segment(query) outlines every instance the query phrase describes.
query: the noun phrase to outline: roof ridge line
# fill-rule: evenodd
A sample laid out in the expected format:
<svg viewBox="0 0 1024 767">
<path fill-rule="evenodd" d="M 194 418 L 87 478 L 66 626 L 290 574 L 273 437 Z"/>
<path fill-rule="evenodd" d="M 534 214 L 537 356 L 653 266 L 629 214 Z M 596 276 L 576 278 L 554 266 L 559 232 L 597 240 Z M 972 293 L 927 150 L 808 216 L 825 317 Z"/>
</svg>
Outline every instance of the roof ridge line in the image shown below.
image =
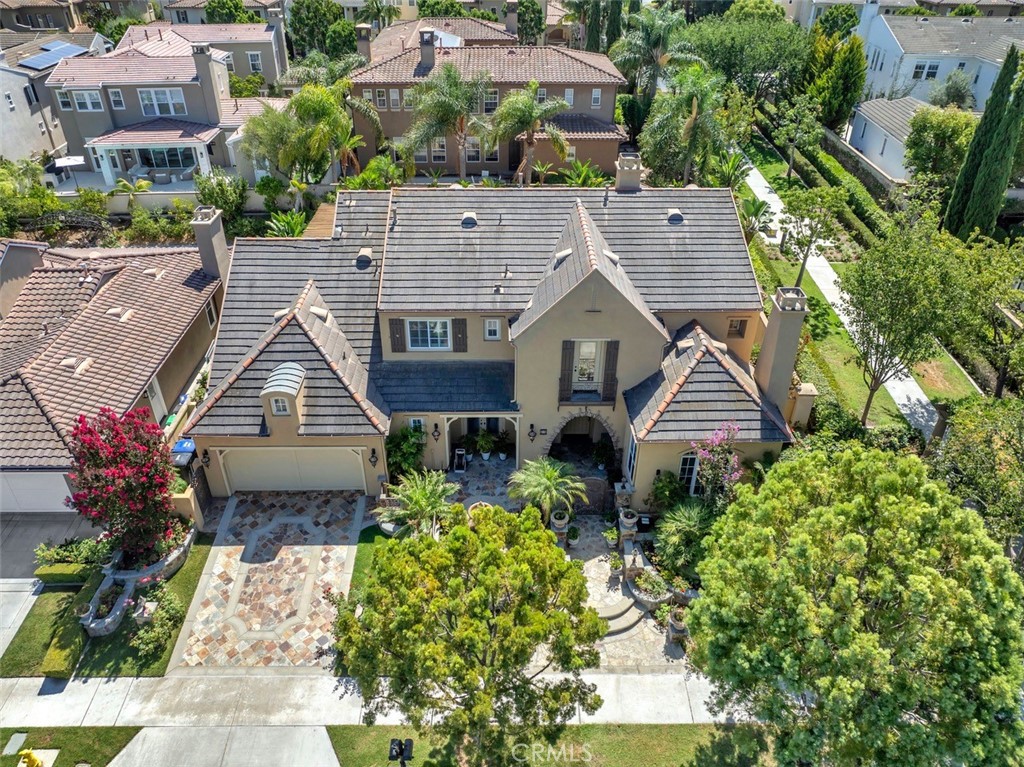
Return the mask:
<svg viewBox="0 0 1024 767">
<path fill-rule="evenodd" d="M 637 436 L 638 440 L 643 440 L 652 430 L 684 385 L 697 366 L 703 359 L 707 351 L 703 346 L 695 352 L 694 357 L 677 379 L 656 410 Z"/>
<path fill-rule="evenodd" d="M 593 53 L 588 51 L 577 51 L 561 46 L 540 46 L 538 47 L 548 48 L 562 54 L 603 74 L 607 75 L 610 74 L 589 60 L 585 56 L 581 58 L 576 56 L 577 53 Z M 607 54 L 596 54 L 599 55 L 605 55 L 607 58 Z M 612 65 L 618 71 L 613 62 Z M 623 77 L 620 71 L 619 76 Z"/>
<path fill-rule="evenodd" d="M 379 313 L 382 299 L 383 289 L 383 280 L 385 268 L 394 201 L 394 191 L 395 187 L 391 187 L 388 193 L 388 205 L 385 217 L 381 257 L 381 263 L 378 275 L 378 280 L 377 293 L 375 305 L 375 311 Z M 336 198 L 335 204 L 337 209 L 338 198 Z"/>
<path fill-rule="evenodd" d="M 329 357 L 323 345 L 314 335 L 311 329 L 301 317 L 296 317 L 297 321 L 300 327 L 339 381 L 343 386 L 374 428 L 381 434 L 385 434 L 386 430 L 384 426 L 376 416 L 369 412 L 369 403 L 354 387 L 342 371 L 337 362 Z M 336 329 L 350 347 L 351 343 L 341 328 L 337 325 Z M 362 362 L 353 348 L 351 353 L 362 366 Z M 367 379 L 369 385 L 369 375 L 367 371 Z"/>
<path fill-rule="evenodd" d="M 588 220 L 589 214 L 586 210 L 580 198 L 577 197 L 575 203 L 575 209 L 578 216 L 581 229 L 584 239 L 590 271 L 595 271 L 598 267 L 596 249 Z"/>
</svg>

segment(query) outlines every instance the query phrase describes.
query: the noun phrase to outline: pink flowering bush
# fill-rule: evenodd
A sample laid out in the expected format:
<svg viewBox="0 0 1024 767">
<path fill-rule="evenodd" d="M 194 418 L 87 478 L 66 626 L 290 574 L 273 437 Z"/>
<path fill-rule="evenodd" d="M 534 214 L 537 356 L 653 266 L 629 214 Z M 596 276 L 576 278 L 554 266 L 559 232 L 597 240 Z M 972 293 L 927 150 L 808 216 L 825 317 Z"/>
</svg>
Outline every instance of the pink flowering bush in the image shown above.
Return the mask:
<svg viewBox="0 0 1024 767">
<path fill-rule="evenodd" d="M 740 428 L 736 423 L 726 422 L 704 441 L 690 443 L 698 455 L 698 480 L 703 490 L 704 504 L 719 514 L 735 499 L 735 486 L 743 474 L 733 445 Z"/>
<path fill-rule="evenodd" d="M 173 506 L 170 497 L 170 487 L 174 474 L 169 449 L 164 441 L 162 430 L 150 420 L 148 408 L 133 410 L 120 417 L 112 409 L 104 408 L 93 420 L 80 415 L 72 433 L 73 470 L 71 478 L 77 490 L 67 502 L 70 507 L 102 526 L 115 547 L 122 549 L 129 561 L 146 561 L 160 543 L 173 536 L 172 514 Z"/>
</svg>

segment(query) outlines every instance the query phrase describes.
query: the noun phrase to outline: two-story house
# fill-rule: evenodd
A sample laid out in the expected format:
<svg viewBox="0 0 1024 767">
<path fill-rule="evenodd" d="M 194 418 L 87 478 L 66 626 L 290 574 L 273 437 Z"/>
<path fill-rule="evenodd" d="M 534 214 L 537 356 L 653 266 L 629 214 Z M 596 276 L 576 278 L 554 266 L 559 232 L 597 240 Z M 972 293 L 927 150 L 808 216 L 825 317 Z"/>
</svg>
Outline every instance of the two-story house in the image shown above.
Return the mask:
<svg viewBox="0 0 1024 767">
<path fill-rule="evenodd" d="M 871 15 L 866 10 L 858 32 L 864 40 L 868 67 L 865 91 L 868 96 L 894 99 L 910 96 L 926 102 L 933 87 L 943 82 L 950 73 L 958 70 L 965 73 L 972 84 L 972 90 L 979 108 L 984 106 L 1010 46 L 1015 44 L 1019 49 L 1024 43 L 1024 24 L 1017 18 L 898 16 Z"/>
<path fill-rule="evenodd" d="M 81 23 L 74 3 L 57 0 L 0 0 L 0 29 L 18 32 L 37 31 L 69 31 L 74 29 Z"/>
<path fill-rule="evenodd" d="M 466 79 L 487 73 L 492 85 L 478 109 L 483 118 L 495 112 L 504 96 L 536 79 L 540 86 L 537 98 L 562 97 L 570 104 L 570 109 L 553 119 L 570 144 L 568 157 L 563 163 L 541 131 L 534 162 L 551 163 L 556 169 L 576 159 L 589 159 L 606 172 L 612 173 L 620 146 L 627 136 L 614 122 L 616 90 L 627 81 L 605 55 L 550 46 L 486 45 L 446 45 L 447 34 L 432 27 L 419 27 L 417 45 L 379 57 L 372 55 L 369 65 L 351 74 L 354 91 L 376 104 L 386 140 L 399 147 L 413 119 L 412 89 L 446 64 L 453 64 Z M 467 145 L 467 171 L 473 175 L 513 173 L 522 160 L 522 141 L 514 140 L 489 149 L 472 137 Z M 418 172 L 441 169 L 448 174 L 456 171 L 458 164 L 455 140 L 449 136 L 420 149 L 413 158 Z M 357 115 L 357 132 L 372 137 L 371 127 Z M 362 165 L 374 155 L 372 146 L 359 150 Z M 358 30 L 365 44 L 367 29 Z"/>
<path fill-rule="evenodd" d="M 870 15 L 890 15 L 905 7 L 913 7 L 917 4 L 912 0 L 774 0 L 786 11 L 786 17 L 806 29 L 810 29 L 819 18 L 830 8 L 837 5 L 843 5 L 852 7 L 858 15 L 858 19 L 863 18 L 866 8 Z M 873 9 L 867 7 L 874 5 Z"/>
<path fill-rule="evenodd" d="M 107 39 L 93 32 L 48 34 L 0 32 L 0 92 L 3 98 L 0 109 L 3 119 L 3 128 L 0 132 L 0 156 L 10 160 L 38 158 L 45 153 L 58 156 L 64 152 L 66 142 L 60 116 L 45 81 L 51 71 L 63 58 L 100 55 L 114 47 Z"/>
<path fill-rule="evenodd" d="M 1000 18 L 1020 16 L 1022 8 L 1018 0 L 976 0 L 972 4 L 976 6 L 982 16 Z M 917 4 L 942 16 L 948 16 L 962 4 L 956 0 L 920 0 Z"/>
<path fill-rule="evenodd" d="M 268 25 L 204 25 L 182 27 L 196 33 L 211 30 L 212 39 L 225 39 L 220 27 L 237 27 L 229 33 L 235 36 L 232 43 L 193 43 L 166 26 L 131 28 L 117 49 L 104 56 L 60 61 L 47 80 L 63 123 L 69 154 L 84 154 L 90 170 L 103 175 L 104 185 L 113 186 L 119 177 L 148 178 L 158 184 L 189 180 L 196 172 L 209 173 L 213 166 L 237 168 L 231 144 L 240 127 L 237 117 L 240 101 L 248 105 L 243 111 L 260 110 L 265 103 L 280 109 L 284 102 L 272 99 L 233 99 L 229 97 L 228 74 L 233 69 L 244 75 L 261 66 L 277 65 L 280 19 Z"/>
<path fill-rule="evenodd" d="M 208 24 L 206 13 L 207 0 L 173 0 L 163 4 L 163 18 L 170 21 L 174 24 Z M 281 6 L 281 0 L 243 0 L 243 8 L 258 15 L 265 20 L 270 20 L 270 10 Z"/>
<path fill-rule="evenodd" d="M 731 193 L 715 189 L 640 189 L 637 158 L 623 157 L 615 189 L 441 189 L 406 187 L 384 192 L 342 192 L 338 197 L 332 237 L 287 240 L 236 239 L 221 326 L 215 348 L 209 396 L 184 430 L 195 439 L 215 495 L 248 490 L 359 489 L 375 495 L 389 475 L 385 436 L 408 425 L 422 430 L 427 468 L 448 469 L 468 434 L 484 431 L 509 434 L 511 467 L 547 454 L 570 434 L 611 440 L 625 476 L 642 499 L 660 471 L 678 472 L 694 488 L 698 458 L 690 442 L 707 437 L 726 420 L 738 423 L 742 455 L 756 458 L 792 439 L 791 424 L 807 420 L 814 389 L 794 385 L 793 372 L 807 302 L 800 289 L 781 289 L 767 321 Z M 760 344 L 757 366 L 751 365 L 751 350 Z"/>
<path fill-rule="evenodd" d="M 227 272 L 228 260 L 205 260 L 213 250 L 194 247 L 105 249 L 97 248 L 49 249 L 44 243 L 0 243 L 0 262 L 5 272 L 9 256 L 18 260 L 18 292 L 0 321 L 0 484 L 0 512 L 66 512 L 63 501 L 69 495 L 70 439 L 78 415 L 95 416 L 103 406 L 121 413 L 140 407 L 148 408 L 169 439 L 180 430 L 199 376 L 209 357 L 222 302 L 221 275 Z M 201 243 L 204 230 L 201 214 L 196 225 Z"/>
</svg>

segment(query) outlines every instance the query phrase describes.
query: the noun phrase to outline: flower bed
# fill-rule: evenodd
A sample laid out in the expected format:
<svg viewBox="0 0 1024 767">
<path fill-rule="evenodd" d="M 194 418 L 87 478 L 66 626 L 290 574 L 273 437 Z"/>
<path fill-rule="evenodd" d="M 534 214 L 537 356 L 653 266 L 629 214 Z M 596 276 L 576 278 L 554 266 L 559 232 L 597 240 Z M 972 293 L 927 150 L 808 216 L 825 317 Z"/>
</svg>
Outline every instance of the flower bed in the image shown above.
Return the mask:
<svg viewBox="0 0 1024 767">
<path fill-rule="evenodd" d="M 91 637 L 107 636 L 118 628 L 126 614 L 135 586 L 134 580 L 119 584 L 108 573 L 89 603 L 88 610 L 81 620 L 87 634 Z"/>
<path fill-rule="evenodd" d="M 652 569 L 646 569 L 634 579 L 626 582 L 635 600 L 643 604 L 646 609 L 650 610 L 668 602 L 673 596 L 663 578 Z"/>
<path fill-rule="evenodd" d="M 143 578 L 156 578 L 167 579 L 181 568 L 185 561 L 198 530 L 194 525 L 189 527 L 181 526 L 184 533 L 180 538 L 176 535 L 172 541 L 173 547 L 168 553 L 142 569 L 110 569 L 109 573 L 115 581 L 123 583 Z M 115 556 L 115 568 L 122 560 L 120 556 Z"/>
</svg>

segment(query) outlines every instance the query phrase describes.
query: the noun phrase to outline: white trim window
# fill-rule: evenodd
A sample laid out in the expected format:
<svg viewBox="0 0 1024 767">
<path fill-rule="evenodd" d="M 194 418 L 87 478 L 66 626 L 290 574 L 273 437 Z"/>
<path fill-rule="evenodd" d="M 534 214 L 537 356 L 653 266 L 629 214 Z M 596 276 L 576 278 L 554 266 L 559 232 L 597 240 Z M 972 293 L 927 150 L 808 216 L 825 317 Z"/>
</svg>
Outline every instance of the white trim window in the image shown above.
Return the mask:
<svg viewBox="0 0 1024 767">
<path fill-rule="evenodd" d="M 413 107 L 413 91 L 410 89 L 403 89 L 402 93 L 403 99 L 402 106 L 403 110 L 410 111 Z"/>
<path fill-rule="evenodd" d="M 262 73 L 263 69 L 261 56 L 261 52 L 247 52 L 247 54 L 250 71 L 254 73 Z"/>
<path fill-rule="evenodd" d="M 566 162 L 574 162 L 577 158 L 576 148 L 575 145 L 568 145 L 567 147 Z"/>
<path fill-rule="evenodd" d="M 491 150 L 485 154 L 484 159 L 484 163 L 495 163 L 499 162 L 499 147 L 497 143 L 495 143 Z"/>
<path fill-rule="evenodd" d="M 138 92 L 143 114 L 147 116 L 182 116 L 187 115 L 187 109 L 181 88 L 160 88 L 158 89 L 140 89 Z"/>
<path fill-rule="evenodd" d="M 484 100 L 484 114 L 493 114 L 496 110 L 499 104 L 499 93 L 498 89 L 490 89 L 485 93 Z"/>
<path fill-rule="evenodd" d="M 383 88 L 376 89 L 376 107 L 380 110 L 386 110 L 388 107 L 387 90 Z"/>
<path fill-rule="evenodd" d="M 600 88 L 593 88 L 592 91 L 591 104 L 592 108 L 600 108 L 602 101 L 602 93 Z"/>
<path fill-rule="evenodd" d="M 390 109 L 393 111 L 398 111 L 402 108 L 401 95 L 401 90 L 397 88 L 393 88 L 389 90 L 390 104 Z"/>
<path fill-rule="evenodd" d="M 682 455 L 680 461 L 679 478 L 684 488 L 689 495 L 696 495 L 700 493 L 700 486 L 698 477 L 699 459 L 695 452 L 689 452 Z"/>
<path fill-rule="evenodd" d="M 445 163 L 447 159 L 446 156 L 446 139 L 442 137 L 434 140 L 431 144 L 431 163 Z"/>
<path fill-rule="evenodd" d="M 414 163 L 419 164 L 428 164 L 428 150 L 426 146 L 415 148 L 413 155 Z"/>
<path fill-rule="evenodd" d="M 538 88 L 537 93 L 536 99 L 537 103 L 542 103 L 546 102 L 547 96 L 547 88 Z"/>
<path fill-rule="evenodd" d="M 484 341 L 502 341 L 501 321 L 500 318 L 484 318 Z"/>
<path fill-rule="evenodd" d="M 747 327 L 747 319 L 743 318 L 729 318 L 728 323 L 727 338 L 745 338 Z"/>
<path fill-rule="evenodd" d="M 56 90 L 56 96 L 59 108 L 63 111 L 71 111 L 73 108 L 73 102 L 70 93 L 65 90 Z"/>
<path fill-rule="evenodd" d="M 469 136 L 466 140 L 466 162 L 479 163 L 481 160 L 481 140 L 477 137 Z"/>
<path fill-rule="evenodd" d="M 575 354 L 572 383 L 572 393 L 581 393 L 598 392 L 602 381 L 604 342 L 597 340 L 576 340 L 575 345 Z"/>
<path fill-rule="evenodd" d="M 286 416 L 290 415 L 290 407 L 287 399 L 282 397 L 271 397 L 271 411 L 273 416 Z"/>
<path fill-rule="evenodd" d="M 919 60 L 915 62 L 912 77 L 913 80 L 932 80 L 937 78 L 940 62 L 934 61 Z"/>
<path fill-rule="evenodd" d="M 74 91 L 73 94 L 77 110 L 81 112 L 96 112 L 103 111 L 103 106 L 99 91 Z"/>
<path fill-rule="evenodd" d="M 205 313 L 208 324 L 211 329 L 214 328 L 217 322 L 217 311 L 213 301 L 211 300 L 205 305 Z"/>
<path fill-rule="evenodd" d="M 574 88 L 566 88 L 564 92 L 564 99 L 570 108 L 574 106 Z"/>
<path fill-rule="evenodd" d="M 451 340 L 451 324 L 449 319 L 410 319 L 406 321 L 407 333 L 407 348 L 411 351 L 450 351 L 452 347 Z"/>
<path fill-rule="evenodd" d="M 635 482 L 635 478 L 638 446 L 635 438 L 631 433 L 628 447 L 626 461 L 626 476 L 631 484 Z"/>
<path fill-rule="evenodd" d="M 109 94 L 112 109 L 120 111 L 126 109 L 124 98 L 121 89 L 110 89 Z"/>
<path fill-rule="evenodd" d="M 188 14 L 187 10 L 177 10 L 176 13 L 177 23 L 188 23 L 189 21 Z"/>
<path fill-rule="evenodd" d="M 230 73 L 234 73 L 235 71 L 232 53 L 225 53 L 225 57 L 224 59 L 227 71 Z"/>
<path fill-rule="evenodd" d="M 372 103 L 373 101 L 373 89 L 362 89 L 362 98 L 366 101 Z"/>
</svg>

